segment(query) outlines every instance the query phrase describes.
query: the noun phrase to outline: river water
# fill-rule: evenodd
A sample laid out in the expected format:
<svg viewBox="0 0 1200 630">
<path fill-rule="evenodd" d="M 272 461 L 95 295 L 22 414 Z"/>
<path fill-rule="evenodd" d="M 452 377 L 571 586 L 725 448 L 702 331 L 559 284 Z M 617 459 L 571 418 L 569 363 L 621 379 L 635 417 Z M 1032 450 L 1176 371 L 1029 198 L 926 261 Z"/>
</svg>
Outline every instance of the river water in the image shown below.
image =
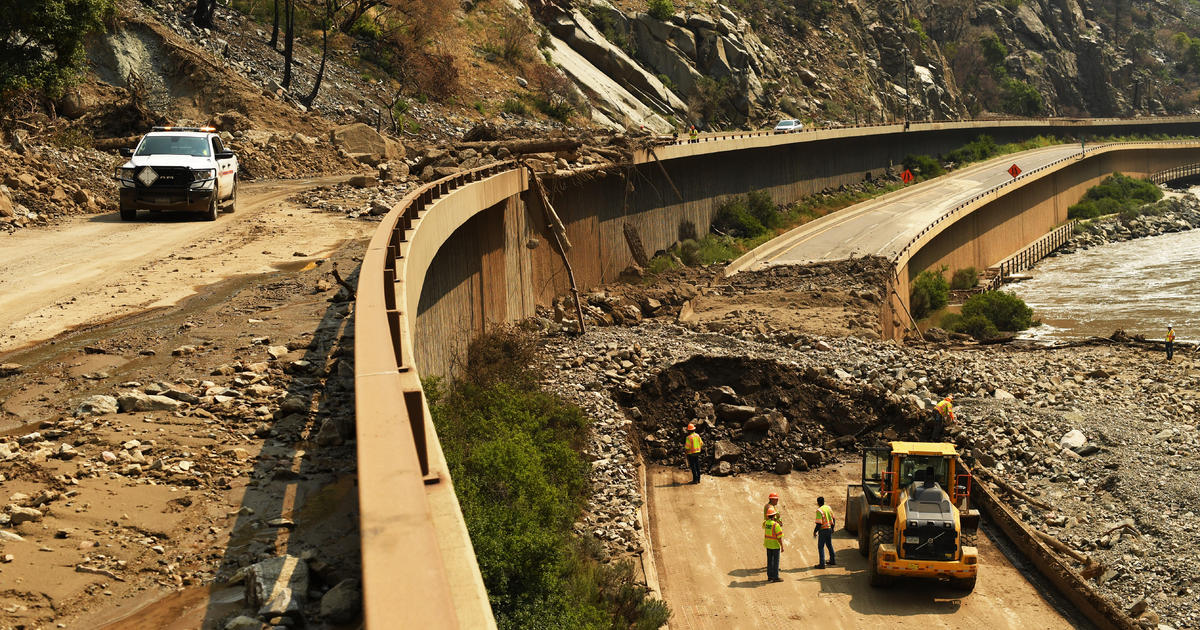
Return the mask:
<svg viewBox="0 0 1200 630">
<path fill-rule="evenodd" d="M 1169 323 L 1174 325 L 1180 342 L 1200 339 L 1200 229 L 1110 244 L 1071 254 L 1043 260 L 1029 273 L 1033 279 L 1005 286 L 1027 302 L 1043 325 L 1021 333 L 1020 337 L 1047 340 L 1064 340 L 1095 336 L 1107 337 L 1119 328 L 1131 335 L 1141 333 L 1150 338 L 1162 339 Z"/>
</svg>

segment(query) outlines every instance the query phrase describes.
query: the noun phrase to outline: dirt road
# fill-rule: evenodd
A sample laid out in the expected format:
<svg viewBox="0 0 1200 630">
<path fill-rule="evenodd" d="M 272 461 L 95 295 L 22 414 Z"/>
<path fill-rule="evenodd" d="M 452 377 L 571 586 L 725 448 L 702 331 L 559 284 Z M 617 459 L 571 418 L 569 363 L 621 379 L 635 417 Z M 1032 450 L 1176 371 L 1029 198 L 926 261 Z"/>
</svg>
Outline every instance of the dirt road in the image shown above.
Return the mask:
<svg viewBox="0 0 1200 630">
<path fill-rule="evenodd" d="M 819 571 L 811 523 L 817 495 L 822 492 L 840 520 L 844 514 L 845 486 L 857 479 L 857 462 L 786 476 L 759 474 L 725 478 L 704 477 L 700 486 L 686 485 L 687 472 L 655 465 L 648 470 L 648 501 L 655 557 L 663 596 L 672 609 L 673 628 L 787 628 L 799 622 L 817 622 L 823 628 L 1073 628 L 984 535 L 979 535 L 981 573 L 975 593 L 957 600 L 951 590 L 931 583 L 901 583 L 886 589 L 875 589 L 867 584 L 865 559 L 857 552 L 856 542 L 839 525 L 833 541 L 839 565 Z M 770 491 L 780 492 L 785 531 L 785 549 L 781 561 L 782 584 L 767 584 L 761 532 L 761 509 Z"/>
<path fill-rule="evenodd" d="M 66 225 L 40 230 L 24 230 L 0 240 L 0 352 L 15 349 L 79 326 L 177 302 L 202 287 L 236 275 L 273 271 L 327 253 L 348 239 L 367 237 L 375 225 L 348 220 L 342 215 L 292 207 L 284 201 L 292 194 L 315 186 L 340 181 L 344 177 L 243 183 L 237 211 L 209 222 L 187 213 L 141 214 L 142 219 L 136 223 L 122 222 L 115 213 L 81 217 Z"/>
</svg>

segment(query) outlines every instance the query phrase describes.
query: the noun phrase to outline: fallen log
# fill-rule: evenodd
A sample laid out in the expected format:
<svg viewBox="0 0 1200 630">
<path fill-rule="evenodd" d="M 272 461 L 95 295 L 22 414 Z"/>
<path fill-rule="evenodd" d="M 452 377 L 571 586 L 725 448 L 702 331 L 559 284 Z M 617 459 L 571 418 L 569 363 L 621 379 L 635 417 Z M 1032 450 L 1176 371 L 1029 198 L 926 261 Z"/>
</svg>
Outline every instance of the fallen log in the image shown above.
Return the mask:
<svg viewBox="0 0 1200 630">
<path fill-rule="evenodd" d="M 1003 490 L 1021 499 L 1034 506 L 1047 511 L 1052 511 L 1053 507 L 1032 497 L 1024 492 L 1014 487 L 1005 481 L 999 478 L 989 470 L 981 466 L 977 466 L 973 469 L 977 472 L 983 472 L 987 479 Z"/>
<path fill-rule="evenodd" d="M 1059 552 L 1069 556 L 1084 564 L 1091 564 L 1087 556 L 1073 549 L 1052 535 L 1031 528 L 1030 530 L 1049 546 Z"/>
</svg>

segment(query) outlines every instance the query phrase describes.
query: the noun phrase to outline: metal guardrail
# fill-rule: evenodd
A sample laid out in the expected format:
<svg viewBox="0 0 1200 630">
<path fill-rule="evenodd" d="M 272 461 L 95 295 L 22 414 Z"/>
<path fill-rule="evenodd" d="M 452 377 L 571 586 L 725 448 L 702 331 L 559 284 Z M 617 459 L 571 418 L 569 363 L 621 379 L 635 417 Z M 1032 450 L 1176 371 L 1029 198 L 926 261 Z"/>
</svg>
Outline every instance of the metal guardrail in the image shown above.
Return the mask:
<svg viewBox="0 0 1200 630">
<path fill-rule="evenodd" d="M 1150 175 L 1148 179 L 1157 184 L 1161 184 L 1186 177 L 1200 175 L 1200 163 L 1196 163 L 1172 168 L 1157 172 Z"/>
<path fill-rule="evenodd" d="M 1066 243 L 1070 238 L 1075 228 L 1079 224 L 1078 220 L 1073 219 L 1055 228 L 1042 237 L 996 264 L 987 269 L 994 273 L 985 288 L 989 290 L 997 288 L 1004 283 L 1004 277 L 1029 268 Z"/>
</svg>

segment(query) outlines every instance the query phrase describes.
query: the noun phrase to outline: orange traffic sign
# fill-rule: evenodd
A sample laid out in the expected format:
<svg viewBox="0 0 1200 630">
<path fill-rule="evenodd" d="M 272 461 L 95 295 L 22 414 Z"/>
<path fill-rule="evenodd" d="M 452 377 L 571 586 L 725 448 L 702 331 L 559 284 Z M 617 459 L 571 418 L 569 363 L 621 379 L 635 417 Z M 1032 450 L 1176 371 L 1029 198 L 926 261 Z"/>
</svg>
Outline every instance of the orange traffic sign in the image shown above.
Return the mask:
<svg viewBox="0 0 1200 630">
<path fill-rule="evenodd" d="M 906 184 L 910 183 L 914 180 L 914 176 L 910 170 L 906 169 L 901 175 L 902 182 Z"/>
<path fill-rule="evenodd" d="M 1008 169 L 1008 173 L 1015 179 L 1022 171 L 1015 163 Z"/>
</svg>

